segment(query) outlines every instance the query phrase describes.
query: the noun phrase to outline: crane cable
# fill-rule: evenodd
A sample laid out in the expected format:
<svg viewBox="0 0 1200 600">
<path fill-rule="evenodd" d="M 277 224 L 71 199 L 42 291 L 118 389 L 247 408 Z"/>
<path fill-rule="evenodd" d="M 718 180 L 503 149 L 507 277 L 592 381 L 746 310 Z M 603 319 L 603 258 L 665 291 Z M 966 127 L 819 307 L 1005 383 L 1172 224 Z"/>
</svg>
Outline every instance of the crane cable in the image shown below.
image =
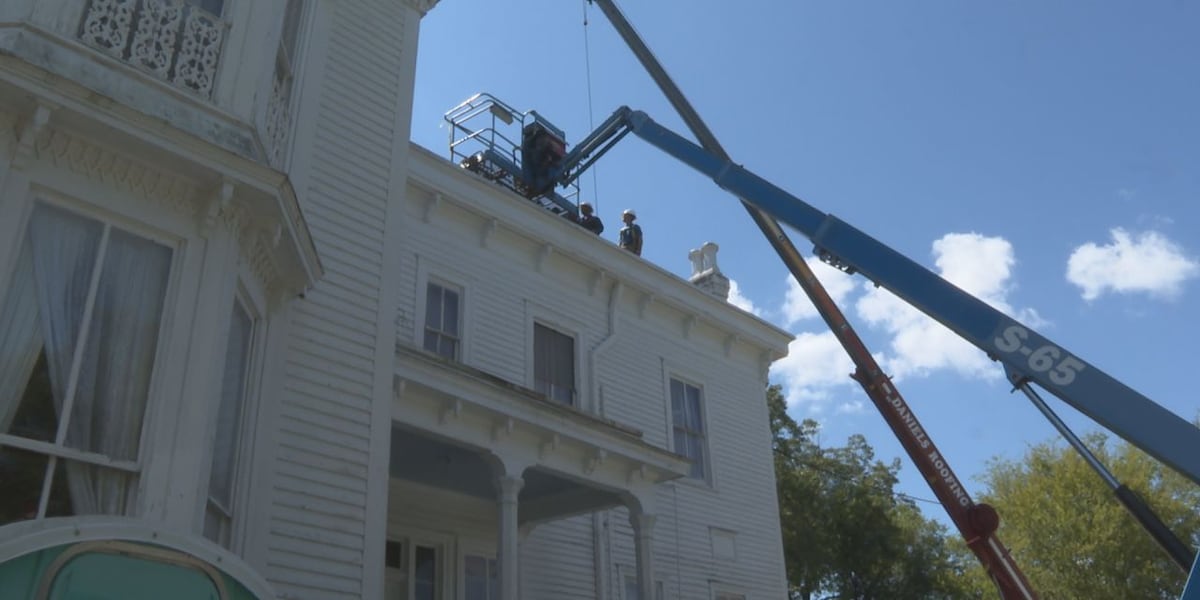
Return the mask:
<svg viewBox="0 0 1200 600">
<path fill-rule="evenodd" d="M 592 79 L 590 65 L 590 48 L 588 32 L 588 17 L 587 10 L 591 0 L 582 0 L 584 50 L 587 99 L 589 126 L 589 131 L 595 131 L 593 102 L 592 95 Z M 593 189 L 591 202 L 596 214 L 600 212 L 596 171 L 598 167 L 594 165 L 590 168 L 591 172 Z"/>
</svg>

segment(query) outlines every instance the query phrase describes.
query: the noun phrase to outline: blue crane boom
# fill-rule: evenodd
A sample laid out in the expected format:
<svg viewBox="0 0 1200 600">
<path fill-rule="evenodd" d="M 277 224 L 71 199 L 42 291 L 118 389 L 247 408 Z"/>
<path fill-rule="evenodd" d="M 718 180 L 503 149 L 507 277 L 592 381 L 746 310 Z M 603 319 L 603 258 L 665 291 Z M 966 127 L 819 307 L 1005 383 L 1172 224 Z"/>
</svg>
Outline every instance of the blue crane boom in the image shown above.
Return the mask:
<svg viewBox="0 0 1200 600">
<path fill-rule="evenodd" d="M 1200 485 L 1200 429 L 1021 323 L 957 287 L 936 274 L 833 215 L 821 211 L 743 167 L 719 157 L 655 122 L 645 113 L 622 107 L 564 157 L 547 178 L 560 185 L 572 181 L 629 132 L 714 180 L 717 185 L 752 204 L 811 239 L 820 258 L 850 273 L 858 272 L 942 324 L 1004 365 L 1007 377 L 1017 387 L 1033 381 L 1079 411 Z"/>
<path fill-rule="evenodd" d="M 971 549 L 981 561 L 1004 599 L 1032 600 L 1036 594 L 1004 546 L 994 534 L 998 523 L 993 509 L 985 504 L 975 504 L 961 489 L 948 465 L 939 462 L 940 457 L 900 395 L 790 240 L 775 218 L 743 198 L 739 198 L 751 218 L 812 302 L 856 367 L 853 378 L 860 383 L 928 483 Z M 1006 366 L 1006 373 L 1017 389 L 1023 392 L 1114 492 L 1115 496 L 1180 567 L 1191 573 L 1183 593 L 1182 600 L 1200 600 L 1200 559 L 1131 489 L 1120 483 L 1060 419 L 1021 373 Z M 612 0 L 588 0 L 599 7 L 696 138 L 701 148 L 727 162 L 729 155 L 643 40 Z M 1017 346 L 1017 351 L 1033 357 L 1034 351 Z M 1037 359 L 1036 369 L 1046 367 L 1045 361 L 1045 357 Z M 822 258 L 836 263 L 838 257 L 828 254 Z"/>
</svg>

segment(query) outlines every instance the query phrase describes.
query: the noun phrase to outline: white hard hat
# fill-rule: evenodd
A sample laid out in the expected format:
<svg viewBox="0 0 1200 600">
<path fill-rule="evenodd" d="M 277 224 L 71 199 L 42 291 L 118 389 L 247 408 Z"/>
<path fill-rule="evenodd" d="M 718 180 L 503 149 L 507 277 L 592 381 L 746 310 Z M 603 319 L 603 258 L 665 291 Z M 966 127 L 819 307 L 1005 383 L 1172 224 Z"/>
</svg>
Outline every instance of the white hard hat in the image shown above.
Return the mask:
<svg viewBox="0 0 1200 600">
<path fill-rule="evenodd" d="M 636 212 L 632 209 L 627 209 L 622 212 L 622 216 L 627 215 L 634 216 L 632 217 L 637 218 L 637 216 Z"/>
</svg>

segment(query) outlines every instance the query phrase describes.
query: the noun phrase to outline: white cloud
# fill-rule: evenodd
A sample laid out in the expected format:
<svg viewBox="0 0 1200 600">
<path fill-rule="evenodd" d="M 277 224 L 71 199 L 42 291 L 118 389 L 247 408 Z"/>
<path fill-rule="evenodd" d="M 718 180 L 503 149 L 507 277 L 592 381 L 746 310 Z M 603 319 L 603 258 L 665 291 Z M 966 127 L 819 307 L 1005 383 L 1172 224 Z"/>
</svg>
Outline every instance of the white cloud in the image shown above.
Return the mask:
<svg viewBox="0 0 1200 600">
<path fill-rule="evenodd" d="M 969 377 L 1000 378 L 1003 373 L 983 352 L 886 290 L 860 278 L 852 278 L 824 264 L 816 265 L 810 262 L 834 299 L 845 310 L 852 304 L 857 317 L 865 326 L 887 334 L 884 351 L 873 354 L 876 360 L 892 377 L 927 376 L 936 371 L 949 370 Z M 858 386 L 848 375 L 854 370 L 853 364 L 831 332 L 823 330 L 819 333 L 801 332 L 789 346 L 789 355 L 773 365 L 772 377 L 784 386 L 789 406 L 817 415 L 825 413 L 852 414 L 866 410 L 869 406 Z M 932 243 L 936 269 L 942 277 L 1001 311 L 1037 328 L 1046 324 L 1033 309 L 1015 309 L 1007 298 L 1014 287 L 1012 280 L 1015 257 L 1012 245 L 1006 239 L 971 233 L 950 233 Z M 788 326 L 818 314 L 797 284 L 792 283 L 785 298 L 782 315 Z"/>
<path fill-rule="evenodd" d="M 885 330 L 891 337 L 887 352 L 883 357 L 884 368 L 898 378 L 913 375 L 927 375 L 935 370 L 948 369 L 969 377 L 998 377 L 1001 373 L 983 353 L 944 326 L 921 313 L 885 289 L 865 284 L 866 293 L 856 301 L 856 313 L 870 325 Z M 1032 326 L 1043 325 L 1044 321 L 1031 309 L 1015 310 L 1007 301 L 1015 258 L 1011 244 L 1003 238 L 985 236 L 975 233 L 950 233 L 935 241 L 933 245 L 936 266 L 942 277 L 1001 311 L 1014 316 Z"/>
<path fill-rule="evenodd" d="M 824 413 L 834 402 L 833 390 L 845 386 L 858 386 L 848 375 L 854 370 L 853 364 L 831 332 L 826 331 L 821 333 L 801 332 L 789 345 L 787 356 L 772 365 L 772 376 L 783 385 L 789 407 L 802 407 L 812 414 Z M 851 398 L 855 397 L 854 390 L 843 394 Z"/>
<path fill-rule="evenodd" d="M 747 297 L 742 294 L 738 283 L 734 280 L 730 279 L 730 287 L 727 301 L 734 306 L 759 317 L 763 317 L 763 312 Z"/>
<path fill-rule="evenodd" d="M 854 278 L 814 257 L 809 257 L 806 261 L 809 267 L 833 300 L 840 306 L 856 285 Z M 811 301 L 793 277 L 789 273 L 787 277 L 788 287 L 783 308 L 783 315 L 785 327 L 790 327 L 802 320 L 820 316 Z"/>
<path fill-rule="evenodd" d="M 1133 293 L 1144 293 L 1154 297 L 1171 298 L 1179 293 L 1184 282 L 1200 274 L 1200 264 L 1185 255 L 1180 247 L 1161 233 L 1154 231 L 1132 234 L 1121 228 L 1110 230 L 1111 243 L 1102 245 L 1089 242 L 1077 247 L 1068 258 L 1066 280 L 1082 289 L 1083 300 L 1092 301 L 1107 292 L 1128 294 Z"/>
</svg>

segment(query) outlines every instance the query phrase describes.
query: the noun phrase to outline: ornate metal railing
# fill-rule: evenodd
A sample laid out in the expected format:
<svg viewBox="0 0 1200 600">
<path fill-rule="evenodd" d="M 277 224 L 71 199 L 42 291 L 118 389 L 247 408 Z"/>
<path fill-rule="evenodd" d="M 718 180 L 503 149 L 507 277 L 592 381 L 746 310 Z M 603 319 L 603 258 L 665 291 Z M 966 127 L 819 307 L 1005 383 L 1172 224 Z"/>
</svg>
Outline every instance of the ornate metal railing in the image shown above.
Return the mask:
<svg viewBox="0 0 1200 600">
<path fill-rule="evenodd" d="M 182 0 L 89 0 L 78 35 L 83 42 L 169 82 L 205 97 L 210 97 L 216 77 L 223 42 L 228 24 L 218 17 Z"/>
</svg>

